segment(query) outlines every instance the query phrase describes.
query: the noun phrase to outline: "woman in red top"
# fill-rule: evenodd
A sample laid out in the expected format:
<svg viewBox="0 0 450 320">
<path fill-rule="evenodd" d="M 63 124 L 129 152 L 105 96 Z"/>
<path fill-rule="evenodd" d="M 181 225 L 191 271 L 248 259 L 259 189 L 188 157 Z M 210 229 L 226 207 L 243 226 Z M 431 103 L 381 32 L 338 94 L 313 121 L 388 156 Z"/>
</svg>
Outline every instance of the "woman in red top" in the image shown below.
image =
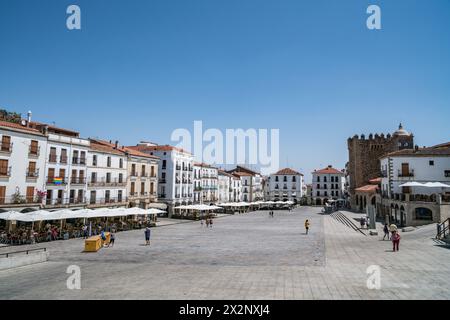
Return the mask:
<svg viewBox="0 0 450 320">
<path fill-rule="evenodd" d="M 392 239 L 393 245 L 393 249 L 394 253 L 395 251 L 399 251 L 399 246 L 400 238 L 401 238 L 399 233 L 398 232 L 397 230 L 396 232 L 394 232 L 391 239 Z"/>
</svg>

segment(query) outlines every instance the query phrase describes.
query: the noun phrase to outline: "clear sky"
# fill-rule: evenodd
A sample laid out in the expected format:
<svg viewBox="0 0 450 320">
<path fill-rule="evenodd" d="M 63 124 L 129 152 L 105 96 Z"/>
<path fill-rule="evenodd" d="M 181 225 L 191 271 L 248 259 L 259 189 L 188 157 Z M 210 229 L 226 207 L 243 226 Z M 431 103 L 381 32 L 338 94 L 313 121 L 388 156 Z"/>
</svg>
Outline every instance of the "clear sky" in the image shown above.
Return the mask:
<svg viewBox="0 0 450 320">
<path fill-rule="evenodd" d="M 44 0 L 40 1 L 0 0 L 0 107 L 23 113 L 32 110 L 34 119 L 77 130 L 85 137 L 96 137 L 118 140 L 123 144 L 134 144 L 143 139 L 169 144 L 172 131 L 177 128 L 193 129 L 193 120 L 202 120 L 205 128 L 280 128 L 280 166 L 288 165 L 305 173 L 308 181 L 311 170 L 331 164 L 342 169 L 348 158 L 346 143 L 348 137 L 355 134 L 393 132 L 401 121 L 406 129 L 414 133 L 416 144 L 428 146 L 450 140 L 450 0 L 345 1 L 257 0 L 70 0 Z M 82 31 L 69 31 L 66 27 L 66 7 L 71 4 L 80 5 L 82 13 Z M 366 10 L 369 4 L 379 4 L 382 14 L 382 30 L 367 30 L 366 25 Z"/>
</svg>

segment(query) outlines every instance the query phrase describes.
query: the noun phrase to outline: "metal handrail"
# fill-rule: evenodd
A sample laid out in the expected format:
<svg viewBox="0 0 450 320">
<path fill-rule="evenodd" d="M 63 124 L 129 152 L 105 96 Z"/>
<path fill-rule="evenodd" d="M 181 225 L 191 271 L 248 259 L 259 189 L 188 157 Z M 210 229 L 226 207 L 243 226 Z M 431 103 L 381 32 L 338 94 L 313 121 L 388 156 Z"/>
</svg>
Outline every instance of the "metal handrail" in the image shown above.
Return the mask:
<svg viewBox="0 0 450 320">
<path fill-rule="evenodd" d="M 6 253 L 0 253 L 0 256 L 5 255 L 7 259 L 9 256 L 9 255 L 18 253 L 22 253 L 26 252 L 26 254 L 30 254 L 28 253 L 32 251 L 44 250 L 42 251 L 46 252 L 46 248 L 34 248 L 36 249 L 31 249 L 19 251 L 10 252 Z"/>
</svg>

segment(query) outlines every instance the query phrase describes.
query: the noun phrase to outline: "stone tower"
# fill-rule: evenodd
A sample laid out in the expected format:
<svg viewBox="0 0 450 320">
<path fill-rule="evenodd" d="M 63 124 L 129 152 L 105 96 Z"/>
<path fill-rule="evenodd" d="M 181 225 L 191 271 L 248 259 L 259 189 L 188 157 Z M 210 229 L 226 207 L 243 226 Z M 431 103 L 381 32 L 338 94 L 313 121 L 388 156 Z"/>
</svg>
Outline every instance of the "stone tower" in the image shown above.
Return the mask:
<svg viewBox="0 0 450 320">
<path fill-rule="evenodd" d="M 350 202 L 353 209 L 355 206 L 354 190 L 369 183 L 370 180 L 381 176 L 380 161 L 380 157 L 391 152 L 403 149 L 414 149 L 413 134 L 406 131 L 400 123 L 398 130 L 392 134 L 374 134 L 376 135 L 369 134 L 367 139 L 363 133 L 359 138 L 357 134 L 347 140 L 349 154 L 348 173 L 350 182 L 349 186 Z"/>
</svg>

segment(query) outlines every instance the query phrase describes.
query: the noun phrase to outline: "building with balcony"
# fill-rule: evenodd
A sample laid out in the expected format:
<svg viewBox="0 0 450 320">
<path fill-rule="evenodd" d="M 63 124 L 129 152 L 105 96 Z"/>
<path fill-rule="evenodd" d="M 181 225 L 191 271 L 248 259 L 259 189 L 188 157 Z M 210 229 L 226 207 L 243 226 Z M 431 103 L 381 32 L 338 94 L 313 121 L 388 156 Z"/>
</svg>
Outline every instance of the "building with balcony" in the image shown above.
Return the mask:
<svg viewBox="0 0 450 320">
<path fill-rule="evenodd" d="M 312 172 L 312 204 L 317 205 L 321 205 L 325 204 L 329 200 L 345 200 L 345 195 L 344 191 L 345 183 L 345 175 L 344 170 L 337 170 L 330 165 L 325 168 Z"/>
<path fill-rule="evenodd" d="M 217 203 L 219 197 L 218 172 L 218 168 L 212 166 L 204 163 L 194 163 L 194 198 L 198 201 L 193 203 L 208 204 Z"/>
<path fill-rule="evenodd" d="M 439 182 L 450 186 L 450 142 L 429 147 L 409 149 L 392 152 L 380 158 L 380 166 L 381 176 L 379 180 L 379 189 L 360 199 L 360 209 L 367 211 L 374 210 L 379 218 L 403 226 L 414 226 L 442 222 L 450 217 L 450 188 L 425 187 L 421 186 L 401 187 L 406 182 L 416 182 L 422 184 L 429 182 Z"/>
<path fill-rule="evenodd" d="M 27 120 L 23 120 L 19 118 L 16 122 L 0 120 L 0 207 L 20 210 L 24 208 L 31 207 L 39 208 L 43 200 L 38 198 L 37 191 L 45 191 L 45 172 L 47 141 L 47 137 L 37 129 L 30 127 Z"/>
<path fill-rule="evenodd" d="M 273 201 L 292 201 L 296 203 L 300 203 L 302 198 L 304 195 L 304 177 L 301 173 L 294 170 L 290 168 L 284 168 L 275 173 L 270 175 L 267 180 L 268 200 Z"/>
<path fill-rule="evenodd" d="M 262 177 L 260 173 L 254 171 L 249 169 L 242 166 L 237 166 L 236 168 L 228 171 L 227 172 L 235 176 L 240 178 L 241 182 L 241 201 L 247 202 L 251 202 L 260 201 L 264 200 L 264 194 L 262 186 Z"/>
<path fill-rule="evenodd" d="M 125 207 L 128 205 L 127 198 L 127 184 L 128 180 L 127 157 L 125 153 L 118 149 L 118 145 L 103 140 L 95 139 L 89 139 L 90 145 L 87 162 L 87 205 L 89 208 L 108 207 Z"/>
<path fill-rule="evenodd" d="M 232 185 L 236 177 L 222 170 L 218 170 L 218 202 L 221 203 L 231 202 L 232 197 L 233 193 Z"/>
<path fill-rule="evenodd" d="M 144 209 L 148 209 L 150 204 L 158 201 L 157 190 L 158 192 L 158 169 L 159 157 L 139 151 L 131 147 L 125 147 L 121 149 L 127 155 L 128 171 L 128 177 L 127 190 L 129 206 L 132 207 L 137 206 Z"/>
<path fill-rule="evenodd" d="M 173 213 L 173 208 L 179 205 L 183 205 L 192 204 L 194 197 L 193 167 L 194 158 L 191 153 L 179 148 L 167 145 L 159 145 L 148 142 L 140 142 L 137 146 L 127 147 L 159 158 L 158 169 L 158 201 L 167 204 L 167 209 L 169 216 Z"/>
<path fill-rule="evenodd" d="M 84 207 L 86 203 L 87 181 L 86 183 L 87 165 L 87 157 L 90 146 L 89 140 L 81 138 L 78 132 L 42 123 L 30 121 L 29 126 L 40 131 L 47 137 L 47 143 L 45 148 L 39 150 L 45 154 L 45 168 L 42 173 L 45 178 L 45 187 L 46 191 L 45 208 L 72 207 Z"/>
</svg>

